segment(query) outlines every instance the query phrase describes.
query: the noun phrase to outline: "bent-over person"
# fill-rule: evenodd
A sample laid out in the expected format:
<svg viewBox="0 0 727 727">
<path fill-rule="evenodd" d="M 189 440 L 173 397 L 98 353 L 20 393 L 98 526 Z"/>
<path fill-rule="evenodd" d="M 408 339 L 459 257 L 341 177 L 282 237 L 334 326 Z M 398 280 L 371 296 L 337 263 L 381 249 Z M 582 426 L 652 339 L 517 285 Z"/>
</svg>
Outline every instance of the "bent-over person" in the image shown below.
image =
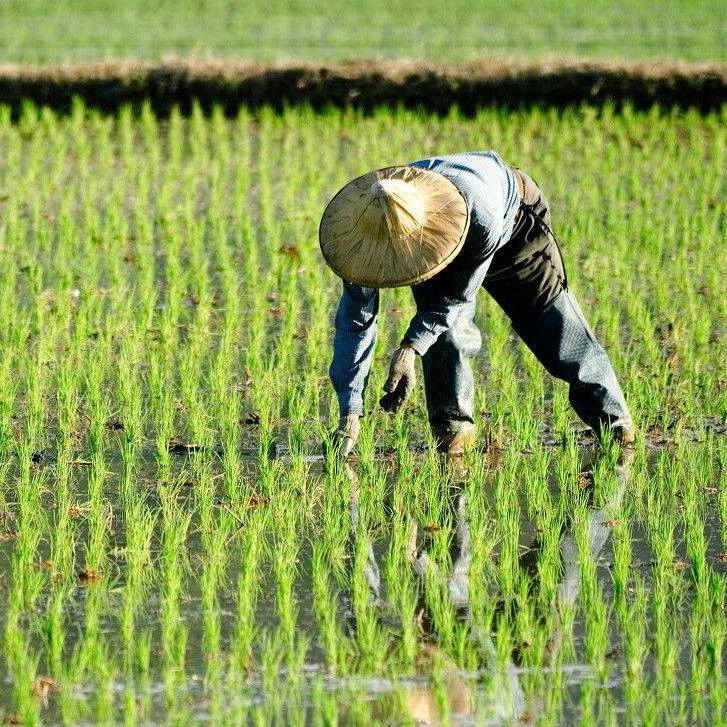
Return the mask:
<svg viewBox="0 0 727 727">
<path fill-rule="evenodd" d="M 340 420 L 334 435 L 339 451 L 349 455 L 357 440 L 376 337 L 379 288 L 411 286 L 417 310 L 392 358 L 380 405 L 391 413 L 402 407 L 415 386 L 415 358 L 421 357 L 429 422 L 439 452 L 459 455 L 474 437 L 474 377 L 468 360 L 481 349 L 481 335 L 474 322 L 477 292 L 483 287 L 503 309 L 518 334 L 550 374 L 569 383 L 569 400 L 578 416 L 599 435 L 608 428 L 616 440 L 629 444 L 634 438 L 633 422 L 609 358 L 594 336 L 568 284 L 560 249 L 552 232 L 549 206 L 539 186 L 525 173 L 507 164 L 494 150 L 435 157 L 371 172 L 348 183 L 327 205 L 320 226 L 320 246 L 327 264 L 343 279 L 343 292 L 335 319 L 334 355 L 329 374 L 339 400 Z"/>
</svg>

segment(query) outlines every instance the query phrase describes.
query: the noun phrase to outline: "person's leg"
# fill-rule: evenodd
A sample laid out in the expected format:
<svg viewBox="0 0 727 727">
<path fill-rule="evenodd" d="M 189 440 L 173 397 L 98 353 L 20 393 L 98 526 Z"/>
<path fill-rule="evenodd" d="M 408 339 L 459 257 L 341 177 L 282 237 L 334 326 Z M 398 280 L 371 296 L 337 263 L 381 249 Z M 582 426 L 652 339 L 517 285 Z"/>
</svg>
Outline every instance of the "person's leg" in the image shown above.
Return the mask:
<svg viewBox="0 0 727 727">
<path fill-rule="evenodd" d="M 453 326 L 437 340 L 422 358 L 424 382 L 429 421 L 439 451 L 453 453 L 461 450 L 467 440 L 471 439 L 474 428 L 474 377 L 468 359 L 478 353 L 481 347 L 481 335 L 474 322 L 475 302 L 465 308 Z"/>
<path fill-rule="evenodd" d="M 548 204 L 537 185 L 526 175 L 521 173 L 525 189 L 524 202 L 511 240 L 496 254 L 484 285 L 511 320 L 514 329 L 550 373 L 569 383 L 569 400 L 575 411 L 584 422 L 599 432 L 604 426 L 613 426 L 618 435 L 631 440 L 633 425 L 624 397 L 609 359 L 588 325 L 575 297 L 569 289 L 560 251 L 550 228 L 550 214 Z"/>
<path fill-rule="evenodd" d="M 576 299 L 570 290 L 564 288 L 547 308 L 534 316 L 513 322 L 513 327 L 549 372 L 569 384 L 569 400 L 574 410 L 583 421 L 598 432 L 605 426 L 618 428 L 619 436 L 631 439 L 632 422 L 623 394 L 608 356 L 591 331 Z"/>
</svg>

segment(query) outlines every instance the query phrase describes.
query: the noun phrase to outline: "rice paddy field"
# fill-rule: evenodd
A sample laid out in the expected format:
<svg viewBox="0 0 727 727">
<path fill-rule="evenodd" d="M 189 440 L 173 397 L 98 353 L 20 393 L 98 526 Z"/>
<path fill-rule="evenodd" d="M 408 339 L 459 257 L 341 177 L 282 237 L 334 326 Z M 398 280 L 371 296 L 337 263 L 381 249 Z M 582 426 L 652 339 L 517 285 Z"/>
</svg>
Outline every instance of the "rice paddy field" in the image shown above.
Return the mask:
<svg viewBox="0 0 727 727">
<path fill-rule="evenodd" d="M 726 722 L 725 648 L 727 575 L 725 189 L 727 113 L 580 107 L 436 115 L 404 110 L 245 110 L 156 117 L 147 107 L 104 116 L 77 103 L 68 115 L 26 103 L 17 118 L 0 106 L 0 712 L 7 724 L 445 724 L 718 725 Z M 483 292 L 478 313 L 485 349 L 475 363 L 478 386 L 478 447 L 459 468 L 441 463 L 432 449 L 421 389 L 404 412 L 390 417 L 376 406 L 389 358 L 414 311 L 409 290 L 386 291 L 380 316 L 377 352 L 358 455 L 344 466 L 319 456 L 338 413 L 327 375 L 340 281 L 321 263 L 316 231 L 323 207 L 340 185 L 364 171 L 433 154 L 488 147 L 529 172 L 548 194 L 571 284 L 619 372 L 640 432 L 633 453 L 593 441 L 569 409 L 565 386 L 548 377 Z"/>
</svg>

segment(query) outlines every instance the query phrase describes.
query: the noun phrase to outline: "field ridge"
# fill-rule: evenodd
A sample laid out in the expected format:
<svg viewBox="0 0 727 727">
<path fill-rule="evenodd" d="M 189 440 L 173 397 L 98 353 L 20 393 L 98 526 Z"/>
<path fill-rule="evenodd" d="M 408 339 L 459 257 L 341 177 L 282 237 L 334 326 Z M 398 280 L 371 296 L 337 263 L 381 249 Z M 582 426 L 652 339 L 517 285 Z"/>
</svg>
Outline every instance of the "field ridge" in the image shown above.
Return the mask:
<svg viewBox="0 0 727 727">
<path fill-rule="evenodd" d="M 248 106 L 310 104 L 318 109 L 326 105 L 371 108 L 382 105 L 416 107 L 443 113 L 455 105 L 467 114 L 490 104 L 511 107 L 538 105 L 561 107 L 583 103 L 628 103 L 642 109 L 657 104 L 673 107 L 695 107 L 706 112 L 727 102 L 727 63 L 585 61 L 566 59 L 530 63 L 520 62 L 483 61 L 463 63 L 433 63 L 411 60 L 332 63 L 281 63 L 269 64 L 223 59 L 170 59 L 162 62 L 124 61 L 36 66 L 0 63 L 0 103 L 17 108 L 26 100 L 60 109 L 69 108 L 75 96 L 90 106 L 111 112 L 124 104 L 135 104 L 148 100 L 158 113 L 177 105 L 186 110 L 196 101 L 206 108 L 218 104 L 231 113 L 244 103 Z"/>
</svg>

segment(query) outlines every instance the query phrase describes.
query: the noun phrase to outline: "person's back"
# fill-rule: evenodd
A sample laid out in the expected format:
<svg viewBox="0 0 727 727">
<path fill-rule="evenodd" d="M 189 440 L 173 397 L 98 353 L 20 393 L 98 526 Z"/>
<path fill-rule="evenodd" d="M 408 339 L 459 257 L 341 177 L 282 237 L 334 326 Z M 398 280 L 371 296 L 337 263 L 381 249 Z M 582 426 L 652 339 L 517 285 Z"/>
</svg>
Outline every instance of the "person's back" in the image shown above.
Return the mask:
<svg viewBox="0 0 727 727">
<path fill-rule="evenodd" d="M 412 162 L 411 166 L 439 173 L 454 183 L 466 200 L 470 211 L 470 225 L 468 237 L 478 236 L 482 252 L 486 255 L 493 253 L 509 240 L 520 201 L 520 197 L 513 171 L 495 151 L 462 152 L 449 155 L 429 157 Z"/>
</svg>

